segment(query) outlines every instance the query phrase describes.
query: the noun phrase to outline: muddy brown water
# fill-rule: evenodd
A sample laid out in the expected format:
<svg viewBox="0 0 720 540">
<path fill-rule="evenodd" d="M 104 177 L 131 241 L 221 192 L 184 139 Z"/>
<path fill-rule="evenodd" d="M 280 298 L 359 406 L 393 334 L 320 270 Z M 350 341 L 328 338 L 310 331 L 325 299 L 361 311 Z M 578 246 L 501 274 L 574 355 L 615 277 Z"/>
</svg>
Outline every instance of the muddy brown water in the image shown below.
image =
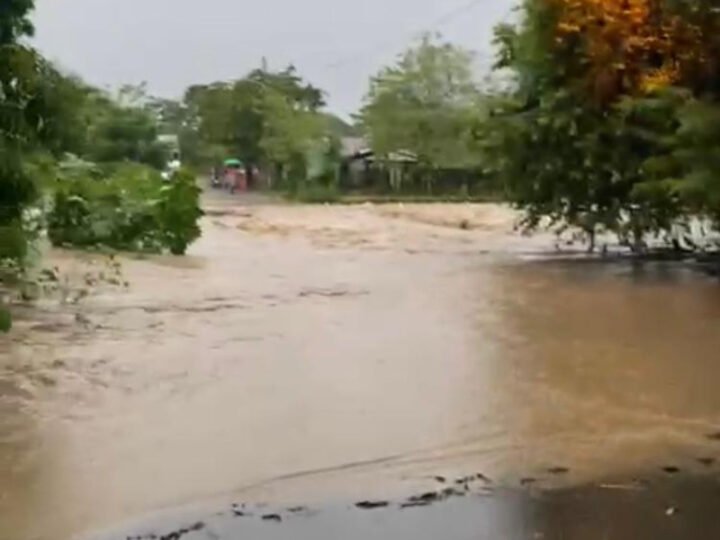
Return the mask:
<svg viewBox="0 0 720 540">
<path fill-rule="evenodd" d="M 562 262 L 548 256 L 549 238 L 526 239 L 512 233 L 512 213 L 493 206 L 330 207 L 258 206 L 247 208 L 224 205 L 205 218 L 203 238 L 186 258 L 155 257 L 122 259 L 130 290 L 103 289 L 78 306 L 43 305 L 23 311 L 16 331 L 0 340 L 0 540 L 62 540 L 151 512 L 195 503 L 222 504 L 237 500 L 319 504 L 356 498 L 401 498 L 425 488 L 438 475 L 454 477 L 480 471 L 501 488 L 570 493 L 580 485 L 623 494 L 645 479 L 682 478 L 702 483 L 700 502 L 717 495 L 716 459 L 720 459 L 720 287 L 717 282 L 676 266 Z M 575 496 L 556 496 L 551 519 L 567 521 Z M 75 255 L 55 252 L 52 256 L 69 275 L 85 268 Z M 510 504 L 503 515 L 522 515 L 522 506 Z M 720 519 L 706 511 L 708 523 Z"/>
</svg>

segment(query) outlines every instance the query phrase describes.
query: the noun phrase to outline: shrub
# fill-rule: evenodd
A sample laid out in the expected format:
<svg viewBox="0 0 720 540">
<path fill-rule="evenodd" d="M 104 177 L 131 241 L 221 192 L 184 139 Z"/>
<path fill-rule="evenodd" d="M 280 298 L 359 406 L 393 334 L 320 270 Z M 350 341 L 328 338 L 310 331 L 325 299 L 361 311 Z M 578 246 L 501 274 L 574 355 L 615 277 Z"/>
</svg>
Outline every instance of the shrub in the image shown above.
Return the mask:
<svg viewBox="0 0 720 540">
<path fill-rule="evenodd" d="M 199 206 L 199 200 L 200 190 L 195 181 L 195 176 L 188 170 L 183 170 L 176 174 L 171 182 L 161 188 L 161 195 L 156 206 L 156 214 L 160 227 L 162 244 L 169 249 L 172 254 L 181 255 L 185 253 L 189 245 L 201 235 L 201 231 L 198 222 L 203 213 Z"/>
<path fill-rule="evenodd" d="M 291 198 L 300 202 L 307 203 L 331 203 L 338 202 L 341 198 L 340 193 L 334 185 L 327 186 L 314 183 L 308 183 L 310 184 L 299 186 L 294 193 L 290 193 Z"/>
<path fill-rule="evenodd" d="M 106 247 L 123 250 L 158 253 L 167 250 L 174 254 L 183 254 L 190 243 L 200 236 L 198 221 L 202 214 L 199 205 L 199 189 L 195 184 L 192 174 L 185 172 L 178 173 L 170 183 L 164 184 L 158 172 L 139 165 L 123 165 L 108 177 L 98 180 L 88 176 L 62 179 L 56 190 L 48 221 L 48 235 L 54 245 L 88 248 Z"/>
</svg>

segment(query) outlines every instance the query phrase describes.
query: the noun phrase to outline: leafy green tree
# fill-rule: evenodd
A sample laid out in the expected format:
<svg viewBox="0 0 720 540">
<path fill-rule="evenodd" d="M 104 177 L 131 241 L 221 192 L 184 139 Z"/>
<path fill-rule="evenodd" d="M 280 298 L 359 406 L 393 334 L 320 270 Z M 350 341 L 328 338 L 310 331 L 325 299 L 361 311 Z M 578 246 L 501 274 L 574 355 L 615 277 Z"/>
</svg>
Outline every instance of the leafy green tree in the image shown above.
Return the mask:
<svg viewBox="0 0 720 540">
<path fill-rule="evenodd" d="M 262 137 L 259 145 L 267 161 L 273 165 L 282 185 L 286 185 L 288 181 L 296 182 L 306 178 L 305 158 L 313 143 L 322 137 L 324 132 L 324 125 L 323 118 L 317 114 L 300 107 L 294 106 L 293 101 L 284 94 L 274 89 L 270 89 L 264 93 L 259 109 L 263 119 Z"/>
<path fill-rule="evenodd" d="M 43 121 L 41 130 L 43 147 L 56 156 L 60 156 L 65 153 L 80 155 L 84 153 L 89 143 L 88 129 L 92 119 L 86 106 L 89 96 L 94 91 L 78 78 L 63 73 L 50 63 L 42 58 L 38 58 L 38 65 L 40 81 L 36 94 L 35 104 L 42 112 Z"/>
<path fill-rule="evenodd" d="M 0 245 L 0 259 L 21 259 L 24 255 L 25 246 L 17 233 L 10 234 L 10 229 L 19 227 L 24 208 L 33 200 L 36 190 L 23 165 L 23 159 L 38 143 L 42 135 L 45 112 L 37 98 L 42 79 L 38 63 L 38 58 L 34 51 L 19 43 L 19 39 L 32 34 L 32 26 L 29 21 L 28 15 L 33 6 L 32 1 L 12 0 L 0 9 L 0 239 L 16 238 L 16 241 L 3 241 Z"/>
<path fill-rule="evenodd" d="M 720 1 L 704 2 L 693 0 L 642 0 L 597 2 L 589 0 L 524 0 L 520 24 L 499 26 L 496 33 L 499 50 L 498 68 L 511 71 L 513 79 L 506 92 L 495 99 L 492 118 L 482 126 L 485 159 L 493 164 L 517 204 L 526 211 L 528 228 L 550 223 L 560 228 L 577 227 L 586 232 L 591 248 L 597 231 L 610 230 L 634 250 L 644 250 L 646 237 L 651 233 L 680 248 L 685 240 L 681 232 L 695 216 L 713 219 L 717 228 L 720 215 L 720 188 L 716 123 L 720 117 L 720 66 L 715 60 L 720 52 Z"/>
<path fill-rule="evenodd" d="M 481 97 L 474 80 L 472 66 L 473 57 L 471 53 L 447 43 L 438 42 L 430 36 L 425 36 L 418 45 L 405 52 L 396 65 L 384 69 L 373 79 L 360 116 L 361 124 L 369 136 L 372 147 L 380 156 L 401 150 L 414 152 L 423 164 L 438 167 L 463 167 L 477 162 L 478 156 L 473 147 L 473 130 Z"/>
<path fill-rule="evenodd" d="M 644 164 L 648 158 L 662 151 L 662 137 L 672 134 L 674 103 L 645 96 L 622 94 L 623 88 L 608 83 L 608 76 L 589 71 L 590 62 L 581 62 L 586 51 L 581 41 L 557 36 L 563 15 L 556 3 L 545 0 L 526 0 L 523 4 L 523 17 L 517 26 L 502 25 L 495 33 L 500 55 L 497 68 L 510 70 L 514 78 L 507 93 L 497 96 L 492 108 L 492 117 L 483 127 L 485 161 L 492 164 L 514 200 L 526 213 L 525 225 L 531 229 L 541 225 L 554 225 L 561 231 L 569 227 L 580 228 L 586 235 L 592 250 L 597 232 L 611 230 L 634 249 L 642 249 L 645 233 L 668 231 L 679 215 L 680 208 L 666 192 L 640 188 L 646 179 Z"/>
<path fill-rule="evenodd" d="M 2 8 L 0 11 L 0 46 L 12 45 L 16 44 L 18 40 L 26 36 L 31 36 L 34 30 L 29 15 L 34 7 L 34 0 L 4 0 Z"/>
<path fill-rule="evenodd" d="M 20 43 L 21 39 L 32 34 L 33 29 L 28 16 L 34 5 L 31 0 L 7 0 L 0 9 L 0 287 L 12 281 L 22 269 L 27 249 L 27 241 L 22 225 L 23 212 L 36 196 L 36 189 L 24 168 L 23 159 L 39 140 L 42 129 L 43 111 L 35 102 L 36 92 L 41 80 L 38 71 L 36 53 Z M 0 304 L 0 330 L 9 330 L 10 318 L 6 309 Z"/>
<path fill-rule="evenodd" d="M 143 109 L 121 107 L 111 102 L 105 102 L 105 110 L 97 123 L 90 127 L 94 137 L 88 148 L 87 155 L 92 161 L 108 162 L 133 161 L 150 165 L 161 169 L 167 161 L 167 155 L 157 142 L 158 131 L 154 119 Z"/>
<path fill-rule="evenodd" d="M 176 255 L 184 254 L 188 246 L 201 235 L 198 221 L 202 214 L 199 204 L 200 191 L 196 184 L 194 174 L 185 170 L 178 172 L 170 183 L 163 182 L 157 170 L 138 164 L 126 164 L 117 168 L 110 177 L 97 178 L 81 173 L 66 177 L 54 192 L 54 204 L 48 216 L 48 236 L 54 245 L 67 247 L 96 248 L 100 247 L 133 251 L 159 252 L 167 250 Z"/>
<path fill-rule="evenodd" d="M 96 89 L 91 89 L 88 93 L 84 114 L 87 124 L 87 145 L 83 156 L 95 162 L 117 162 L 128 161 L 149 165 L 157 169 L 163 168 L 167 162 L 169 155 L 168 149 L 158 142 L 160 120 L 149 104 L 149 99 L 142 88 L 127 86 L 122 88 L 116 98 Z"/>
<path fill-rule="evenodd" d="M 234 82 L 216 83 L 205 86 L 195 86 L 188 89 L 184 101 L 188 111 L 188 125 L 193 126 L 201 140 L 212 147 L 224 149 L 227 153 L 243 160 L 247 165 L 249 170 L 270 160 L 266 152 L 269 143 L 263 144 L 266 128 L 277 124 L 276 120 L 267 118 L 268 114 L 280 111 L 314 113 L 324 104 L 322 91 L 302 81 L 293 66 L 279 72 L 271 72 L 266 69 L 256 69 L 245 77 Z"/>
</svg>

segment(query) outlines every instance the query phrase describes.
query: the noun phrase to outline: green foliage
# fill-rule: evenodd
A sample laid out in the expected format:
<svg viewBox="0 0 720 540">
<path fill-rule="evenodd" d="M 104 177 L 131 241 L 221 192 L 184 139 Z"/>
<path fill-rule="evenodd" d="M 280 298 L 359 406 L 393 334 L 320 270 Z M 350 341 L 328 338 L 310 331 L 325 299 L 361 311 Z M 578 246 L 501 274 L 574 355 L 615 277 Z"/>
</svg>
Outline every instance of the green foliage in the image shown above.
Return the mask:
<svg viewBox="0 0 720 540">
<path fill-rule="evenodd" d="M 303 109 L 294 107 L 293 103 L 284 95 L 270 88 L 262 96 L 258 104 L 258 109 L 261 113 L 263 120 L 263 136 L 258 144 L 267 158 L 270 162 L 288 163 L 299 154 L 303 154 L 307 149 L 308 143 L 322 134 L 321 118 L 316 115 Z"/>
<path fill-rule="evenodd" d="M 110 162 L 139 162 L 162 168 L 167 160 L 167 150 L 157 143 L 158 118 L 140 94 L 124 91 L 115 99 L 73 77 L 64 75 L 22 40 L 33 33 L 29 15 L 33 7 L 33 0 L 4 0 L 0 8 L 0 331 L 7 331 L 12 323 L 5 303 L 19 294 L 23 295 L 33 281 L 29 276 L 36 251 L 30 247 L 45 228 L 42 193 L 55 189 L 55 206 L 50 216 L 52 239 L 58 243 L 84 246 L 106 244 L 111 246 L 158 251 L 165 248 L 175 253 L 184 252 L 188 244 L 198 236 L 197 220 L 200 214 L 197 188 L 185 176 L 170 186 L 163 186 L 157 173 L 139 167 L 115 166 L 112 174 L 103 180 L 102 169 Z M 102 163 L 99 168 L 85 158 Z"/>
<path fill-rule="evenodd" d="M 264 68 L 255 70 L 242 79 L 232 82 L 215 83 L 211 85 L 191 87 L 186 93 L 184 104 L 188 112 L 188 125 L 193 126 L 199 138 L 205 145 L 221 149 L 228 155 L 239 158 L 250 167 L 273 161 L 273 156 L 267 153 L 273 152 L 285 159 L 299 144 L 293 137 L 299 130 L 302 134 L 308 116 L 324 105 L 322 92 L 301 80 L 292 66 L 280 72 L 271 72 Z M 287 135 L 279 132 L 285 126 L 292 132 Z M 292 118 L 284 118 L 286 114 Z"/>
<path fill-rule="evenodd" d="M 27 235 L 22 227 L 22 222 L 19 220 L 0 225 L 0 260 L 11 260 L 24 261 L 28 251 Z"/>
<path fill-rule="evenodd" d="M 556 3 L 540 0 L 526 0 L 522 5 L 523 17 L 517 26 L 503 25 L 496 30 L 496 43 L 499 48 L 497 67 L 513 74 L 505 92 L 493 97 L 490 118 L 480 127 L 484 160 L 504 183 L 513 200 L 526 212 L 525 225 L 530 229 L 543 225 L 578 228 L 585 232 L 592 246 L 597 231 L 612 231 L 633 249 L 642 249 L 646 235 L 651 233 L 673 239 L 676 226 L 686 224 L 690 216 L 707 215 L 716 219 L 720 214 L 720 145 L 715 144 L 719 137 L 720 93 L 694 98 L 695 88 L 654 90 L 641 95 L 620 94 L 611 101 L 594 99 L 598 95 L 618 95 L 616 86 L 588 89 L 585 82 L 588 67 L 579 60 L 584 52 L 573 39 L 559 40 L 555 32 L 557 21 Z M 706 93 L 708 78 L 704 72 L 702 83 Z M 706 17 L 719 17 L 706 11 Z M 599 74 L 598 82 L 606 83 Z"/>
<path fill-rule="evenodd" d="M 263 95 L 259 106 L 263 119 L 263 136 L 260 142 L 260 147 L 267 161 L 275 165 L 276 171 L 281 180 L 281 186 L 287 188 L 292 186 L 287 183 L 302 181 L 307 177 L 307 163 L 306 156 L 312 149 L 313 144 L 323 136 L 323 122 L 321 117 L 313 111 L 298 107 L 285 95 L 272 89 L 268 89 Z"/>
<path fill-rule="evenodd" d="M 87 101 L 92 90 L 75 77 L 65 75 L 44 59 L 38 57 L 39 82 L 35 96 L 34 105 L 38 112 L 37 116 L 42 118 L 41 127 L 39 131 L 43 148 L 56 156 L 68 152 L 79 154 L 85 151 L 88 139 L 89 114 L 86 108 Z"/>
<path fill-rule="evenodd" d="M 5 286 L 12 285 L 23 274 L 25 259 L 28 249 L 26 234 L 22 227 L 23 213 L 35 198 L 37 192 L 23 165 L 24 156 L 36 143 L 40 134 L 43 111 L 36 101 L 36 93 L 41 81 L 35 52 L 20 44 L 21 39 L 32 34 L 33 28 L 28 15 L 34 6 L 32 0 L 6 0 L 0 8 L 0 295 Z M 0 332 L 9 332 L 12 322 L 10 314 L 4 304 L 4 299 L 0 298 Z"/>
<path fill-rule="evenodd" d="M 341 194 L 335 185 L 326 185 L 318 183 L 310 182 L 300 184 L 295 191 L 289 193 L 290 198 L 299 202 L 314 204 L 334 203 L 341 201 Z"/>
<path fill-rule="evenodd" d="M 94 162 L 116 162 L 129 161 L 145 164 L 161 170 L 168 161 L 170 151 L 157 141 L 158 133 L 157 119 L 149 111 L 133 104 L 126 105 L 113 100 L 95 91 L 89 98 L 86 113 L 89 117 L 87 146 L 83 155 Z"/>
<path fill-rule="evenodd" d="M 19 43 L 22 37 L 32 34 L 32 26 L 29 21 L 28 15 L 33 6 L 32 0 L 7 0 L 0 9 L 0 258 L 11 260 L 20 270 L 27 251 L 27 243 L 22 226 L 23 211 L 36 199 L 37 189 L 23 166 L 24 157 L 40 143 L 45 113 L 42 100 L 38 98 L 43 83 L 41 65 L 35 51 Z"/>
<path fill-rule="evenodd" d="M 12 327 L 12 316 L 9 310 L 5 306 L 0 305 L 0 333 L 6 333 L 10 331 Z"/>
<path fill-rule="evenodd" d="M 158 169 L 164 168 L 169 158 L 169 150 L 158 141 L 159 127 L 161 120 L 156 103 L 142 93 L 142 88 L 124 87 L 115 97 L 88 85 L 78 78 L 63 74 L 46 61 L 39 59 L 39 83 L 34 102 L 36 107 L 42 111 L 41 140 L 45 148 L 58 156 L 68 153 L 99 163 L 130 161 L 145 164 Z"/>
<path fill-rule="evenodd" d="M 447 43 L 439 43 L 426 35 L 419 44 L 405 53 L 396 65 L 383 69 L 372 81 L 360 119 L 362 126 L 369 136 L 372 147 L 378 155 L 385 156 L 398 151 L 411 151 L 426 165 L 458 167 L 476 164 L 478 159 L 477 152 L 473 145 L 473 131 L 477 118 L 481 96 L 473 79 L 472 54 Z"/>
<path fill-rule="evenodd" d="M 183 255 L 190 244 L 201 236 L 201 232 L 198 222 L 203 213 L 199 206 L 200 189 L 196 183 L 194 174 L 186 170 L 182 170 L 176 174 L 170 183 L 165 185 L 161 189 L 161 195 L 156 208 L 159 228 L 162 233 L 162 243 L 175 255 Z"/>
<path fill-rule="evenodd" d="M 137 165 L 128 165 L 118 169 L 112 176 L 100 180 L 86 176 L 65 179 L 56 190 L 52 209 L 48 219 L 48 235 L 54 245 L 90 248 L 106 247 L 123 250 L 147 252 L 160 252 L 166 249 L 175 254 L 183 254 L 190 243 L 199 237 L 200 230 L 197 222 L 203 213 L 199 208 L 199 191 L 191 174 L 184 172 L 178 174 L 166 185 L 156 171 Z"/>
<path fill-rule="evenodd" d="M 4 0 L 0 11 L 0 46 L 16 43 L 21 38 L 25 36 L 29 36 L 33 34 L 33 27 L 29 15 L 34 6 L 34 0 Z"/>
</svg>

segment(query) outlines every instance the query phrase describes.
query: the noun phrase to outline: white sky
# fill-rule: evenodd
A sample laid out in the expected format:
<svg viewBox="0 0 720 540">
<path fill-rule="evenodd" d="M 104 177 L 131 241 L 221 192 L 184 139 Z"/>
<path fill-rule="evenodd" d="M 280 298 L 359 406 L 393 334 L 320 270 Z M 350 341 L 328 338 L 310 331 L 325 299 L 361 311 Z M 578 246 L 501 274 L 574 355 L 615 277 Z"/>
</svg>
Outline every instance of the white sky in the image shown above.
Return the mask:
<svg viewBox="0 0 720 540">
<path fill-rule="evenodd" d="M 345 115 L 357 110 L 367 88 L 368 78 L 410 44 L 421 31 L 438 30 L 449 40 L 479 52 L 479 62 L 487 65 L 493 26 L 500 21 L 508 19 L 516 0 L 318 0 L 36 0 L 36 44 L 49 58 L 96 85 L 114 87 L 124 83 L 147 82 L 152 93 L 169 97 L 180 97 L 184 89 L 192 84 L 239 78 L 267 58 L 271 67 L 280 68 L 292 62 L 306 79 L 327 91 L 330 110 Z"/>
</svg>

